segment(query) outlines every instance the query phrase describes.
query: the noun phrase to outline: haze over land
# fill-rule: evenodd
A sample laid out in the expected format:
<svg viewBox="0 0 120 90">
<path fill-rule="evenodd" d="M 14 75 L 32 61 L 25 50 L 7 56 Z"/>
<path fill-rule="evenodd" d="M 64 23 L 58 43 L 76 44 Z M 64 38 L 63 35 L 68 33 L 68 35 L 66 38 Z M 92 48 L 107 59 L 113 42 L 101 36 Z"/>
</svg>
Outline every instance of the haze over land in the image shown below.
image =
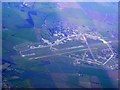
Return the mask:
<svg viewBox="0 0 120 90">
<path fill-rule="evenodd" d="M 118 61 L 118 21 L 118 7 L 117 3 L 109 2 L 89 2 L 91 3 L 83 2 L 48 2 L 12 2 L 8 3 L 3 2 L 2 5 L 2 16 L 3 20 L 2 21 L 3 25 L 2 29 L 3 33 L 2 39 L 3 45 L 2 50 L 3 48 L 3 87 L 14 87 L 12 88 L 19 87 L 23 87 L 27 88 L 31 87 L 38 88 L 96 88 L 94 87 L 102 88 L 106 88 L 117 87 L 118 83 L 117 84 L 118 77 L 117 79 Z"/>
</svg>

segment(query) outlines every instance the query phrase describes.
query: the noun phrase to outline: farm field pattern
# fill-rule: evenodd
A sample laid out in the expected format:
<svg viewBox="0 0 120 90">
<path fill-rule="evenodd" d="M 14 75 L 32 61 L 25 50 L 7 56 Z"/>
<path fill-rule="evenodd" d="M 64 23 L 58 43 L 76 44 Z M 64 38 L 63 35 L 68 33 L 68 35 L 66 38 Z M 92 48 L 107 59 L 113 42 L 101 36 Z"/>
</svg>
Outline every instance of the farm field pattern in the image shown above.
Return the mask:
<svg viewBox="0 0 120 90">
<path fill-rule="evenodd" d="M 118 88 L 118 71 L 117 73 L 118 67 L 118 21 L 118 3 L 112 2 L 51 2 L 2 2 L 2 40 L 3 48 L 2 46 L 3 62 L 3 78 L 2 82 L 4 88 L 22 88 L 20 87 L 29 88 L 107 88 Z"/>
</svg>

